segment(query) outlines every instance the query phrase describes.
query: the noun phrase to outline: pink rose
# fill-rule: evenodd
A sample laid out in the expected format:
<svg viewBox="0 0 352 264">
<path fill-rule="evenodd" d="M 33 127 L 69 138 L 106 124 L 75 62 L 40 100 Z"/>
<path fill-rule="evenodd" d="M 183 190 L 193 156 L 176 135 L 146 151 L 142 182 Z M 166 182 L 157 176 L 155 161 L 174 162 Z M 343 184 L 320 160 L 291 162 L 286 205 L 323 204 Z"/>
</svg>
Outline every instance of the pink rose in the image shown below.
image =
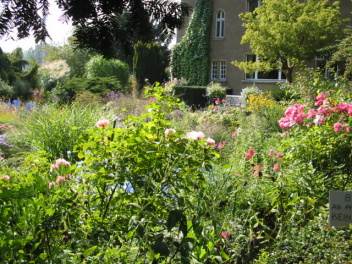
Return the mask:
<svg viewBox="0 0 352 264">
<path fill-rule="evenodd" d="M 58 176 L 56 182 L 58 184 L 59 184 L 64 181 L 65 181 L 65 177 L 61 176 Z"/>
<path fill-rule="evenodd" d="M 272 157 L 276 155 L 278 153 L 275 151 L 270 151 L 269 154 L 270 157 Z"/>
<path fill-rule="evenodd" d="M 273 169 L 275 171 L 281 170 L 280 169 L 280 165 L 278 164 L 274 164 Z"/>
<path fill-rule="evenodd" d="M 105 119 L 98 121 L 96 124 L 97 127 L 104 127 L 104 128 L 108 126 L 109 125 L 109 121 Z"/>
<path fill-rule="evenodd" d="M 200 132 L 196 131 L 192 131 L 188 133 L 187 134 L 186 138 L 196 140 L 203 140 L 204 136 L 205 136 L 204 133 L 199 131 Z"/>
<path fill-rule="evenodd" d="M 221 234 L 221 236 L 225 239 L 229 238 L 228 237 L 228 235 L 227 231 L 223 231 Z"/>
<path fill-rule="evenodd" d="M 7 182 L 11 179 L 10 178 L 8 175 L 7 175 L 0 177 L 0 179 L 1 179 Z"/>
<path fill-rule="evenodd" d="M 248 150 L 245 157 L 247 161 L 248 160 L 251 159 L 255 153 L 256 153 L 254 149 L 251 148 L 249 149 Z"/>
<path fill-rule="evenodd" d="M 215 148 L 216 143 L 214 139 L 210 138 L 208 138 L 207 141 L 207 145 L 214 146 Z"/>
<path fill-rule="evenodd" d="M 167 137 L 173 134 L 174 133 L 176 133 L 176 130 L 171 128 L 167 129 L 166 129 L 164 133 L 165 136 Z"/>
<path fill-rule="evenodd" d="M 279 158 L 283 158 L 284 155 L 281 153 L 277 153 L 276 157 Z"/>
</svg>

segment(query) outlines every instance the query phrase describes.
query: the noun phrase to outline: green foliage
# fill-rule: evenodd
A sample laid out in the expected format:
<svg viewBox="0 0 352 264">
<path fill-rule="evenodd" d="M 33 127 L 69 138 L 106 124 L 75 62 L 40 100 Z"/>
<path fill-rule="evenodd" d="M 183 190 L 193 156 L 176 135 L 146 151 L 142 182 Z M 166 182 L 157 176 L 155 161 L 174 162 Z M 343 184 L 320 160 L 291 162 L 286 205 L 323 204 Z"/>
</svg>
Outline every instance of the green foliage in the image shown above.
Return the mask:
<svg viewBox="0 0 352 264">
<path fill-rule="evenodd" d="M 208 84 L 208 78 L 210 63 L 209 59 L 210 45 L 210 41 L 213 18 L 213 1 L 207 0 L 197 0 L 191 17 L 189 25 L 181 42 L 175 45 L 172 51 L 171 69 L 173 78 L 185 78 L 190 85 L 205 86 Z"/>
<path fill-rule="evenodd" d="M 180 86 L 176 85 L 172 87 L 172 92 L 175 96 L 179 98 L 189 106 L 196 108 L 203 107 L 207 104 L 206 91 L 206 87 L 198 86 Z"/>
<path fill-rule="evenodd" d="M 53 90 L 51 94 L 58 97 L 58 99 L 64 102 L 67 100 L 71 101 L 76 95 L 84 91 L 88 91 L 93 93 L 97 95 L 103 96 L 107 93 L 111 91 L 125 91 L 118 80 L 114 77 L 96 77 L 94 78 L 73 78 L 68 80 L 62 87 L 58 87 Z"/>
<path fill-rule="evenodd" d="M 105 59 L 103 56 L 100 55 L 92 57 L 86 64 L 85 67 L 85 71 L 88 78 L 101 77 L 114 77 L 120 82 L 122 87 L 125 89 L 128 83 L 130 73 L 129 68 L 127 64 L 121 61 L 112 59 Z"/>
<path fill-rule="evenodd" d="M 352 229 L 338 229 L 330 228 L 325 224 L 328 220 L 327 214 L 318 216 L 303 228 L 294 225 L 285 232 L 285 236 L 276 242 L 272 250 L 263 251 L 259 259 L 258 263 L 348 263 L 350 260 L 350 252 Z"/>
<path fill-rule="evenodd" d="M 241 95 L 241 100 L 242 102 L 246 102 L 250 95 L 257 95 L 262 92 L 257 86 L 253 85 L 254 86 L 247 87 L 243 89 L 242 88 Z"/>
<path fill-rule="evenodd" d="M 153 85 L 157 82 L 162 83 L 162 79 L 163 73 L 166 69 L 163 69 L 163 56 L 160 45 L 156 43 L 146 43 L 138 42 L 134 47 L 133 67 L 133 71 L 135 78 L 136 76 L 139 91 L 141 91 L 146 83 L 146 79 L 148 80 L 147 82 Z"/>
<path fill-rule="evenodd" d="M 76 156 L 72 154 L 73 148 L 77 143 L 80 136 L 83 132 L 90 127 L 94 126 L 96 119 L 100 112 L 99 108 L 91 106 L 74 106 L 64 106 L 60 107 L 56 106 L 44 106 L 25 113 L 25 121 L 20 125 L 18 130 L 15 135 L 16 139 L 20 144 L 24 144 L 30 149 L 45 151 L 52 159 L 59 158 L 64 158 L 68 160 L 77 160 Z"/>
<path fill-rule="evenodd" d="M 13 87 L 11 86 L 1 79 L 0 80 L 0 97 L 4 99 L 7 98 L 11 98 L 13 93 Z"/>
<path fill-rule="evenodd" d="M 284 138 L 277 130 L 278 113 L 283 114 L 283 108 L 266 93 L 249 94 L 247 108 L 227 108 L 205 111 L 190 111 L 174 97 L 167 96 L 170 91 L 161 87 L 146 87 L 146 100 L 133 99 L 115 94 L 109 94 L 114 99 L 102 109 L 92 108 L 90 112 L 78 101 L 71 107 L 58 108 L 50 107 L 22 113 L 21 120 L 32 125 L 30 133 L 20 126 L 19 131 L 27 131 L 17 137 L 28 144 L 53 146 L 51 150 L 38 146 L 42 151 L 29 155 L 15 166 L 11 166 L 8 159 L 1 159 L 0 174 L 0 262 L 7 263 L 187 263 L 344 263 L 350 259 L 351 229 L 336 229 L 328 227 L 328 189 L 351 190 L 351 139 L 350 94 L 342 85 L 336 94 L 319 94 L 317 107 L 327 112 L 325 124 L 311 124 L 317 116 L 304 118 L 305 122 L 299 124 L 292 115 Z M 293 108 L 285 113 L 307 113 L 307 107 Z M 338 131 L 333 130 L 337 121 L 346 124 Z M 127 110 L 140 113 L 139 115 L 127 115 Z M 56 146 L 63 146 L 61 150 L 53 151 Z M 72 152 L 68 156 L 64 156 L 69 148 Z M 145 104 L 144 112 L 139 110 Z"/>
<path fill-rule="evenodd" d="M 265 71 L 272 69 L 278 69 L 281 67 L 286 76 L 289 83 L 293 81 L 292 74 L 293 68 L 300 65 L 316 56 L 325 55 L 323 49 L 335 44 L 342 36 L 342 28 L 344 21 L 339 10 L 339 2 L 337 1 L 330 5 L 328 0 L 319 1 L 311 0 L 303 2 L 296 0 L 266 0 L 261 7 L 257 8 L 252 12 L 241 14 L 240 16 L 245 22 L 246 31 L 242 38 L 241 43 L 249 43 L 252 51 L 259 57 L 261 61 L 256 63 L 234 61 L 234 65 L 246 71 L 260 70 Z"/>
<path fill-rule="evenodd" d="M 216 83 L 212 82 L 211 83 L 207 85 L 206 90 L 206 96 L 211 100 L 218 98 L 223 99 L 226 97 L 227 93 L 227 90 L 230 88 L 222 86 L 220 83 Z"/>
<path fill-rule="evenodd" d="M 93 53 L 88 51 L 77 48 L 74 43 L 75 39 L 74 37 L 68 38 L 68 43 L 61 46 L 56 46 L 46 45 L 41 48 L 41 52 L 45 52 L 45 61 L 64 60 L 68 65 L 70 70 L 69 77 L 83 77 L 85 73 L 85 69 L 84 67 L 91 57 Z"/>
</svg>

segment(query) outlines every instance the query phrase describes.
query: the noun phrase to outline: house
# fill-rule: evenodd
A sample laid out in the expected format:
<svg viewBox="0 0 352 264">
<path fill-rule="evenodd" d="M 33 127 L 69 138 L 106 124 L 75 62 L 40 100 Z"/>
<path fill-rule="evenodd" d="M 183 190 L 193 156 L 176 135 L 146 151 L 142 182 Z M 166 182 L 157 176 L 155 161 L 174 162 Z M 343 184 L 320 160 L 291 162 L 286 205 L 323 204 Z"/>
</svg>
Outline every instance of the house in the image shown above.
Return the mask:
<svg viewBox="0 0 352 264">
<path fill-rule="evenodd" d="M 240 42 L 245 29 L 242 25 L 244 21 L 239 18 L 239 14 L 252 11 L 256 8 L 261 5 L 261 0 L 213 0 L 213 17 L 212 30 L 210 44 L 210 60 L 209 81 L 219 82 L 226 86 L 230 87 L 235 95 L 239 95 L 244 88 L 255 85 L 262 90 L 265 90 L 276 85 L 280 82 L 286 82 L 286 77 L 282 72 L 277 70 L 266 73 L 261 72 L 247 73 L 247 74 L 230 63 L 233 61 L 254 61 L 258 59 L 251 51 L 248 44 L 243 45 Z M 352 5 L 352 0 L 340 0 L 342 17 L 351 17 Z M 189 19 L 188 17 L 184 27 L 177 32 L 177 42 L 180 42 L 186 30 Z M 318 60 L 314 62 L 307 62 L 307 66 L 311 68 L 317 66 L 321 61 Z M 196 0 L 180 0 L 194 8 Z"/>
</svg>

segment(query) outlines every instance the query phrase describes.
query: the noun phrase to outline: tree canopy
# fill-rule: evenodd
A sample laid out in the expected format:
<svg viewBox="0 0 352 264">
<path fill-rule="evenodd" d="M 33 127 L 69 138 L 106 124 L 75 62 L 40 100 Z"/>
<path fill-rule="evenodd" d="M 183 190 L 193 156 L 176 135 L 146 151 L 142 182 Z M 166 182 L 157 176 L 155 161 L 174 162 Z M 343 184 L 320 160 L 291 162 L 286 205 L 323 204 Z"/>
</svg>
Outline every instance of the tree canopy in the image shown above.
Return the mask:
<svg viewBox="0 0 352 264">
<path fill-rule="evenodd" d="M 183 17 L 188 14 L 189 7 L 187 5 L 168 0 L 55 0 L 56 4 L 63 10 L 65 21 L 71 21 L 75 28 L 74 35 L 77 39 L 77 43 L 80 48 L 87 48 L 92 49 L 108 57 L 113 56 L 116 46 L 123 49 L 126 53 L 133 52 L 133 44 L 131 40 L 135 34 L 139 34 L 139 40 L 144 41 L 152 41 L 154 36 L 152 31 L 158 28 L 161 33 L 160 35 L 166 37 L 177 28 L 181 27 L 183 23 Z M 19 39 L 29 37 L 32 31 L 37 43 L 50 37 L 45 24 L 45 18 L 48 14 L 49 10 L 49 4 L 48 0 L 0 0 L 2 6 L 0 20 L 0 38 L 16 30 L 15 34 Z"/>
<path fill-rule="evenodd" d="M 345 21 L 342 17 L 339 8 L 339 2 L 335 2 L 330 4 L 328 0 L 308 0 L 303 2 L 296 0 L 264 0 L 262 6 L 258 7 L 252 12 L 241 14 L 240 17 L 245 21 L 244 26 L 246 30 L 241 42 L 242 44 L 249 43 L 251 49 L 260 59 L 260 61 L 254 62 L 233 62 L 234 65 L 247 72 L 251 72 L 256 70 L 263 71 L 269 71 L 273 69 L 281 69 L 286 75 L 288 82 L 292 82 L 293 68 L 317 56 L 325 55 L 327 48 L 336 45 L 336 41 L 342 37 L 342 32 L 341 28 Z"/>
</svg>

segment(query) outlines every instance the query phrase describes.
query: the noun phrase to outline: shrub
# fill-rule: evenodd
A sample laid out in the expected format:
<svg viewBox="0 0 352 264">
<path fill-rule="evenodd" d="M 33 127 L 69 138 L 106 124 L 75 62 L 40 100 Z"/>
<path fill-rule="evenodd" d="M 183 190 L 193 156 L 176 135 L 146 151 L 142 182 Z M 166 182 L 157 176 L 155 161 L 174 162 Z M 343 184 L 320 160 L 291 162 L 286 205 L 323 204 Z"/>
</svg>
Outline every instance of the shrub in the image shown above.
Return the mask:
<svg viewBox="0 0 352 264">
<path fill-rule="evenodd" d="M 146 83 L 146 79 L 148 80 L 147 83 L 154 85 L 156 82 L 161 83 L 164 70 L 163 67 L 163 56 L 160 45 L 156 43 L 151 43 L 149 44 L 145 43 L 139 42 L 134 46 L 133 69 L 133 73 L 136 78 L 138 85 L 138 90 L 141 91 L 143 87 L 144 87 Z"/>
<path fill-rule="evenodd" d="M 88 78 L 107 77 L 114 77 L 120 82 L 122 89 L 126 89 L 128 84 L 130 73 L 129 68 L 127 64 L 119 60 L 113 59 L 105 59 L 103 56 L 100 55 L 92 57 L 86 64 L 85 67 L 85 71 Z"/>
<path fill-rule="evenodd" d="M 123 88 L 118 80 L 114 77 L 97 77 L 95 78 L 73 78 L 67 81 L 66 84 L 61 87 L 57 87 L 53 90 L 52 95 L 56 95 L 59 99 L 64 102 L 68 99 L 70 102 L 74 98 L 76 94 L 81 93 L 85 91 L 88 91 L 94 94 L 98 95 L 102 97 L 107 93 L 111 91 L 122 91 Z"/>
<path fill-rule="evenodd" d="M 241 101 L 245 103 L 246 103 L 247 99 L 248 99 L 250 94 L 258 95 L 261 91 L 262 92 L 257 86 L 253 85 L 253 86 L 245 88 L 241 91 Z"/>
<path fill-rule="evenodd" d="M 175 96 L 179 98 L 189 106 L 196 109 L 198 108 L 205 107 L 207 104 L 206 91 L 206 87 L 198 86 L 178 86 L 176 85 L 172 87 L 172 92 Z"/>
<path fill-rule="evenodd" d="M 223 99 L 226 97 L 228 88 L 223 86 L 219 83 L 217 83 L 211 82 L 206 88 L 206 95 L 210 101 L 211 101 L 217 98 Z"/>
<path fill-rule="evenodd" d="M 0 98 L 12 98 L 13 96 L 13 87 L 8 84 L 4 81 L 0 79 Z"/>
<path fill-rule="evenodd" d="M 19 143 L 27 145 L 31 150 L 44 151 L 52 158 L 64 158 L 72 161 L 76 160 L 76 156 L 72 154 L 73 148 L 77 143 L 80 136 L 86 129 L 93 127 L 98 116 L 100 116 L 100 109 L 96 107 L 78 105 L 57 107 L 56 105 L 48 106 L 39 107 L 30 112 L 26 113 L 24 122 L 19 127 L 18 131 L 13 135 Z"/>
</svg>

